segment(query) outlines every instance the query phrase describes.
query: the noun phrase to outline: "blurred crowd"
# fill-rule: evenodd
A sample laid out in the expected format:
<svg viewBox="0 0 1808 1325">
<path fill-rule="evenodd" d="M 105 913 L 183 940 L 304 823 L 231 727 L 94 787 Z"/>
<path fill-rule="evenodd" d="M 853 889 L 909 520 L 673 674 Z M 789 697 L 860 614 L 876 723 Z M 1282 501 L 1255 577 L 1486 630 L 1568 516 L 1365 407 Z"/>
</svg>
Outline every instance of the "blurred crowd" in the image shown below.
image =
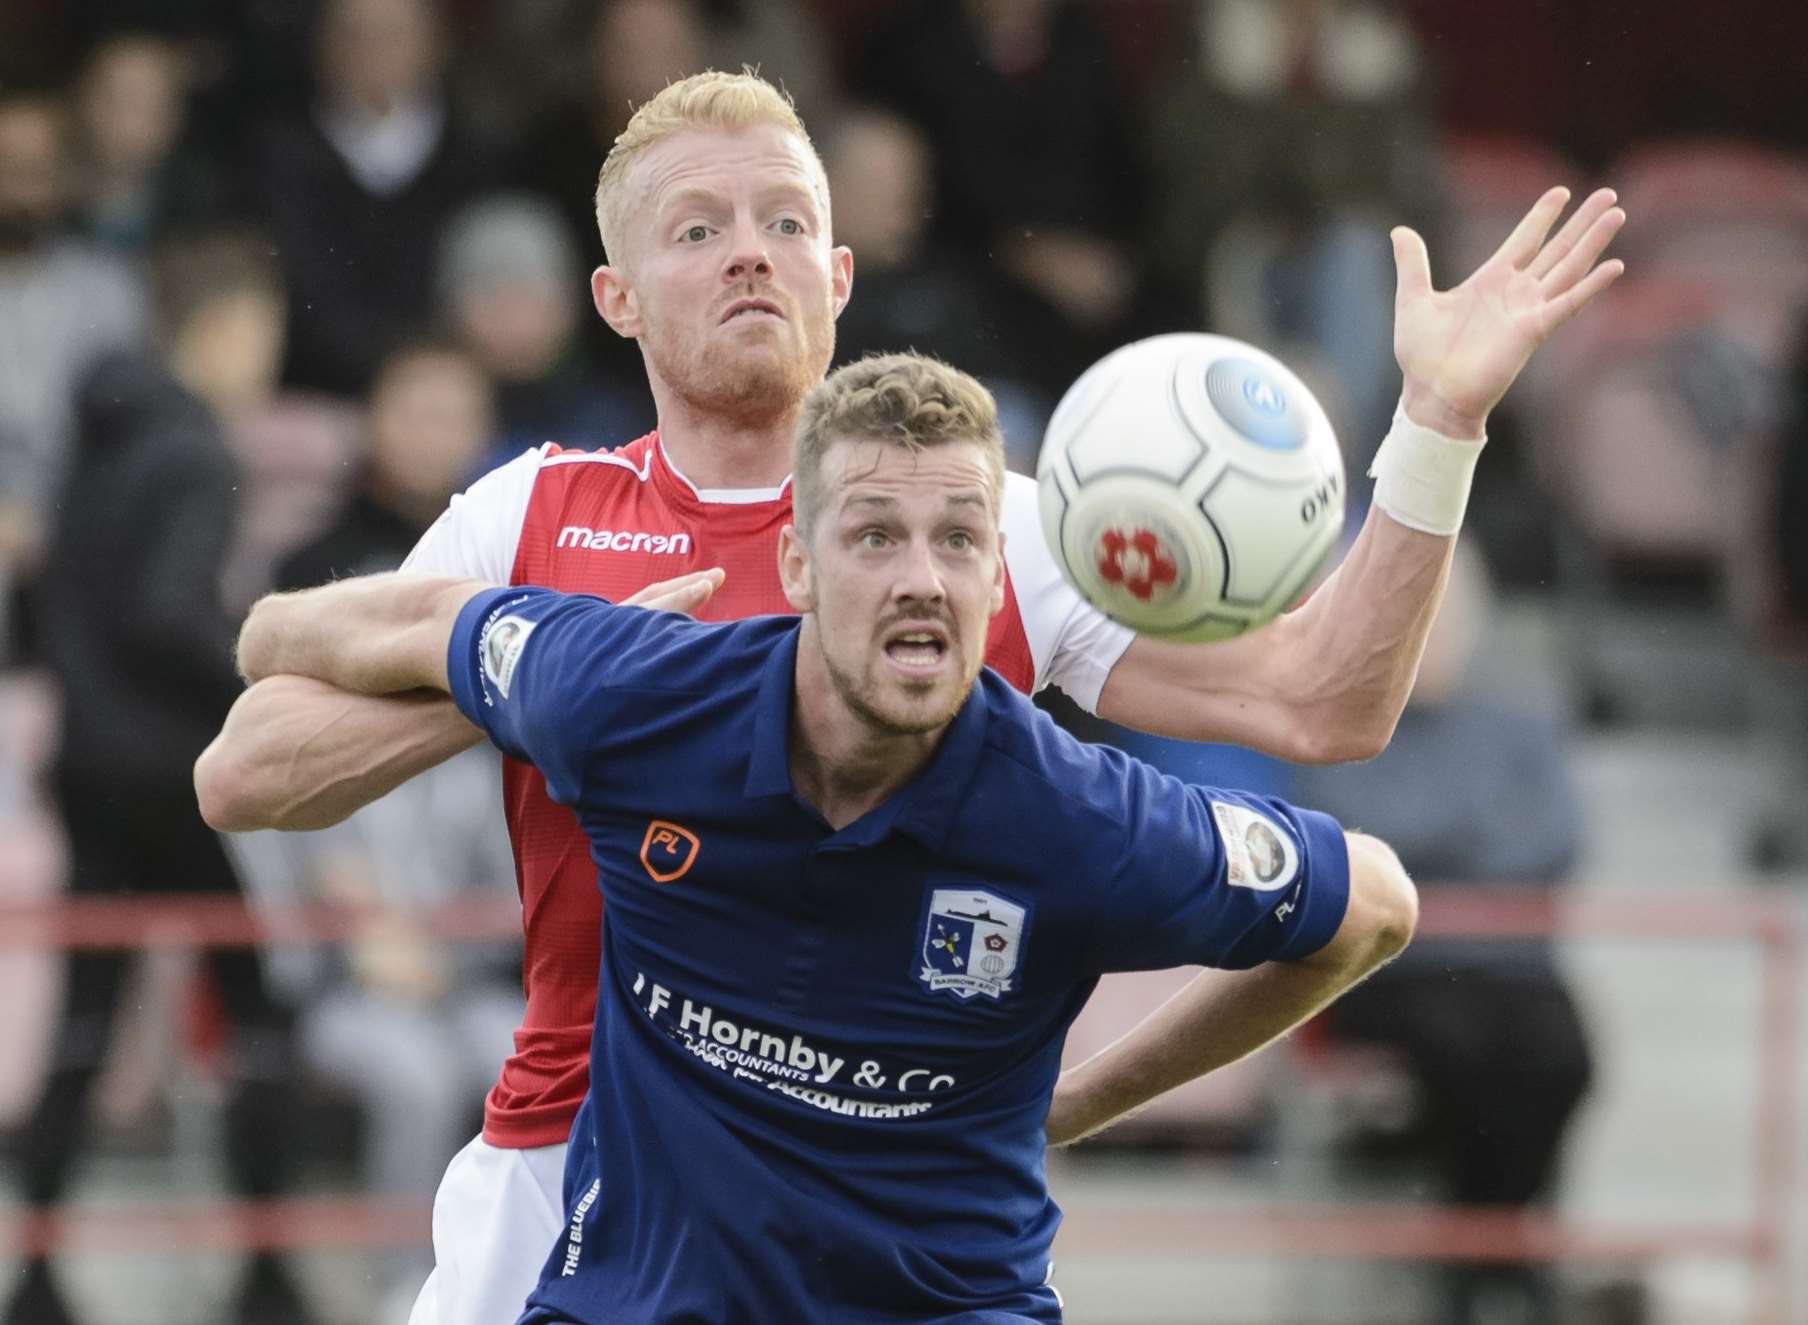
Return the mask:
<svg viewBox="0 0 1808 1325">
<path fill-rule="evenodd" d="M 409 914 L 467 895 L 513 895 L 493 760 L 462 757 L 326 834 L 235 841 L 231 860 L 194 812 L 188 767 L 234 698 L 233 624 L 257 594 L 395 566 L 451 495 L 495 463 L 541 442 L 614 447 L 654 426 L 638 352 L 593 315 L 585 277 L 603 259 L 591 200 L 599 163 L 633 107 L 677 75 L 751 64 L 794 96 L 830 174 L 836 239 L 856 253 L 855 297 L 838 325 L 838 363 L 872 350 L 929 350 L 980 376 L 999 396 L 1014 466 L 1031 471 L 1043 423 L 1068 381 L 1108 347 L 1160 330 L 1211 329 L 1266 345 L 1302 371 L 1336 420 L 1352 473 L 1364 469 L 1393 409 L 1391 224 L 1425 232 L 1441 284 L 1461 279 L 1548 184 L 1613 183 L 1628 211 L 1626 287 L 1522 384 L 1495 425 L 1451 612 L 1394 747 L 1375 767 L 1303 775 L 1231 752 L 1142 744 L 1141 751 L 1203 781 L 1270 784 L 1394 840 L 1415 875 L 1546 888 L 1562 882 L 1576 853 L 1560 723 L 1480 702 L 1462 678 L 1488 598 L 1488 573 L 1576 604 L 1575 667 L 1598 717 L 1617 702 L 1585 628 L 1591 606 L 1625 586 L 1699 585 L 1784 670 L 1808 634 L 1808 355 L 1808 122 L 1795 112 L 1798 7 L 1761 0 L 1640 18 L 1630 41 L 1613 3 L 1461 6 L 1370 0 L 324 0 L 286 5 L 207 0 L 14 0 L 0 17 L 0 898 L 247 889 L 259 907 L 325 899 L 382 917 L 365 941 L 330 951 L 218 954 L 208 968 L 227 1037 L 232 1180 L 250 1195 L 285 1190 L 297 1071 L 356 1106 L 371 1190 L 422 1195 L 468 1129 L 518 1011 L 512 951 L 430 941 Z M 1547 951 L 1509 946 L 1419 953 L 1339 1006 L 1332 1033 L 1397 1052 L 1425 1101 L 1421 1130 L 1453 1199 L 1513 1206 L 1546 1197 L 1591 1064 L 1586 1035 Z M 0 954 L 0 1115 L 18 1131 L 26 1199 L 47 1206 L 64 1191 L 95 1080 L 121 1117 L 146 1093 L 110 1050 L 130 970 L 120 954 Z M 1511 1267 L 1451 1286 L 1452 1322 L 1503 1298 L 1549 1320 L 1546 1283 Z M 240 1319 L 307 1319 L 280 1263 L 260 1257 L 240 1288 Z M 1755 858 L 1795 859 L 1803 807 L 1780 800 L 1752 829 Z M 48 1268 L 36 1262 L 21 1293 L 47 1322 Z M 1808 731 L 1800 701 L 1781 737 L 1800 757 Z M 398 1256 L 394 1291 L 410 1295 L 422 1267 Z"/>
</svg>

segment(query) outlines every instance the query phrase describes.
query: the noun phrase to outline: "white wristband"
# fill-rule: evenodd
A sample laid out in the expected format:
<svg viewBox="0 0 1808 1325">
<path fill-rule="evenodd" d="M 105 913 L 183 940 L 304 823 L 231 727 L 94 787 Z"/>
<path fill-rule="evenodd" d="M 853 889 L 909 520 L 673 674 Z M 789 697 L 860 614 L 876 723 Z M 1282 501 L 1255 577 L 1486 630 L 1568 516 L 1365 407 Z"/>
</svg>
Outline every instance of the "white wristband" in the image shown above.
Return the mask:
<svg viewBox="0 0 1808 1325">
<path fill-rule="evenodd" d="M 1468 440 L 1449 437 L 1409 420 L 1401 403 L 1396 409 L 1391 427 L 1376 453 L 1367 474 L 1375 480 L 1372 500 L 1397 522 L 1423 532 L 1445 536 L 1457 534 L 1463 520 L 1475 467 L 1487 438 Z"/>
</svg>

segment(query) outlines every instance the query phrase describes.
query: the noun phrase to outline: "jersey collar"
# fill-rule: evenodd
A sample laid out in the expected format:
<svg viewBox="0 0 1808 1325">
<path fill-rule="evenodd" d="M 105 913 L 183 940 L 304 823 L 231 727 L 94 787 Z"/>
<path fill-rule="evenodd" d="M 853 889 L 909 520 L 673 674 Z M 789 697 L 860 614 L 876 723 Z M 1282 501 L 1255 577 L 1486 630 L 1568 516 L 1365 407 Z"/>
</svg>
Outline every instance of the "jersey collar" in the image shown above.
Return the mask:
<svg viewBox="0 0 1808 1325">
<path fill-rule="evenodd" d="M 656 429 L 652 436 L 651 450 L 655 458 L 655 467 L 668 486 L 681 492 L 698 505 L 753 505 L 776 502 L 788 498 L 791 481 L 789 475 L 776 487 L 754 488 L 700 488 L 676 466 Z"/>
<path fill-rule="evenodd" d="M 835 836 L 845 846 L 873 845 L 891 831 L 904 832 L 932 850 L 941 850 L 964 801 L 978 765 L 990 718 L 987 676 L 983 671 L 926 768 L 885 802 Z M 789 631 L 768 655 L 758 689 L 748 773 L 743 790 L 749 797 L 790 796 L 801 805 L 789 771 L 788 747 L 800 626 Z"/>
</svg>

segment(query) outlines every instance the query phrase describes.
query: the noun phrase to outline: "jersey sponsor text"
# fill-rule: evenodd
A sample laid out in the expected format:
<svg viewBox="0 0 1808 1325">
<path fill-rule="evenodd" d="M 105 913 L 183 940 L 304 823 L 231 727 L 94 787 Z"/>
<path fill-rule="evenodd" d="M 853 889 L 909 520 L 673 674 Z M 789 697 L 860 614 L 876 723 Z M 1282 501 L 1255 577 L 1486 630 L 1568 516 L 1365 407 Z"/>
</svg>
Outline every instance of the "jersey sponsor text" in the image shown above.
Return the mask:
<svg viewBox="0 0 1808 1325">
<path fill-rule="evenodd" d="M 560 549 L 581 548 L 594 551 L 643 552 L 654 554 L 685 555 L 691 551 L 691 538 L 688 532 L 669 534 L 652 534 L 642 531 L 636 532 L 601 530 L 579 525 L 566 525 L 558 531 L 555 546 Z"/>
</svg>

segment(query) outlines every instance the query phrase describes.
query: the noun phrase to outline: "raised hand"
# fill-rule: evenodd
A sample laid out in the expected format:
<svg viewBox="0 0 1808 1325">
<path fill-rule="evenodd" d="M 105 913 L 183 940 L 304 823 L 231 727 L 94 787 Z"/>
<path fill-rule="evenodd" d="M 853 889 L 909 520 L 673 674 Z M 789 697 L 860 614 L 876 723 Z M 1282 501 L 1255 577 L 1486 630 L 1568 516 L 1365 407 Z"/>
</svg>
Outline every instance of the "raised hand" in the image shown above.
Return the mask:
<svg viewBox="0 0 1808 1325">
<path fill-rule="evenodd" d="M 1624 272 L 1621 260 L 1598 261 L 1626 218 L 1610 188 L 1591 193 L 1553 238 L 1549 234 L 1571 195 L 1561 186 L 1544 193 L 1494 254 L 1459 286 L 1443 292 L 1432 289 L 1425 241 L 1409 227 L 1398 227 L 1391 233 L 1397 272 L 1394 349 L 1403 377 L 1403 404 L 1412 421 L 1454 437 L 1480 437 L 1487 417 L 1542 342 Z"/>
<path fill-rule="evenodd" d="M 622 604 L 689 614 L 695 611 L 709 598 L 725 579 L 725 571 L 720 568 L 709 568 L 648 585 L 624 600 Z"/>
</svg>

